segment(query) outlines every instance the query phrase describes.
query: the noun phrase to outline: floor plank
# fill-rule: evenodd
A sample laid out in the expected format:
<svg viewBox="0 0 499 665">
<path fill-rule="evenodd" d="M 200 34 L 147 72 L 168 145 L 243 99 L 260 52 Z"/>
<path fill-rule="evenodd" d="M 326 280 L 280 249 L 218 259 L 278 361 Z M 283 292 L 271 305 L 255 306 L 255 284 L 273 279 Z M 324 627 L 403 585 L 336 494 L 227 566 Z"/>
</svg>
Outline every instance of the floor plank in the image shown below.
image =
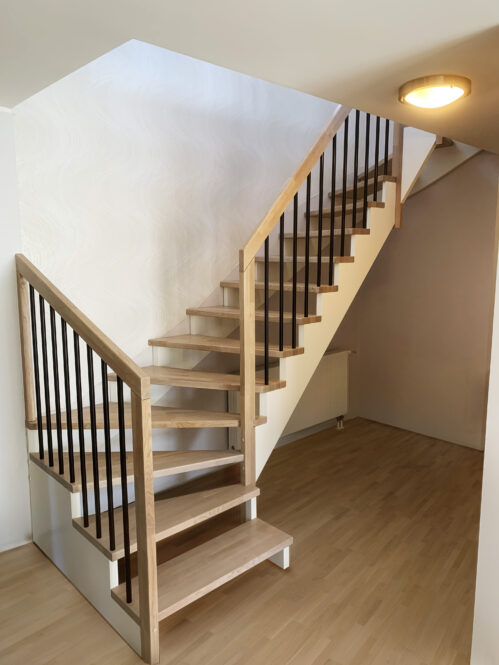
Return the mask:
<svg viewBox="0 0 499 665">
<path fill-rule="evenodd" d="M 347 422 L 344 431 L 328 430 L 276 450 L 260 478 L 259 516 L 294 536 L 290 569 L 285 572 L 266 562 L 196 602 L 161 624 L 161 665 L 437 665 L 466 665 L 470 655 L 482 463 L 482 453 L 365 420 Z M 35 662 L 39 665 L 118 665 L 138 665 L 141 661 L 34 545 L 28 545 L 0 555 L 0 662 L 4 665 Z"/>
</svg>

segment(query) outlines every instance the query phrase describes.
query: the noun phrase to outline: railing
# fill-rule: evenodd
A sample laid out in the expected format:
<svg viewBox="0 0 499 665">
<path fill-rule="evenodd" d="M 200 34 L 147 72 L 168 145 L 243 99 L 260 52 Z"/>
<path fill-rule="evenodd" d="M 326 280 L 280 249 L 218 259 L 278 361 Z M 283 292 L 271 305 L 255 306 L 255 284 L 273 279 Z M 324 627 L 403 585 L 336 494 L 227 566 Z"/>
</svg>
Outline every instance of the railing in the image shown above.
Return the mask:
<svg viewBox="0 0 499 665">
<path fill-rule="evenodd" d="M 245 481 L 249 484 L 255 481 L 254 423 L 255 418 L 255 264 L 257 255 L 263 244 L 264 375 L 265 383 L 269 384 L 270 315 L 270 252 L 273 244 L 278 247 L 279 278 L 278 299 L 279 307 L 277 343 L 279 351 L 283 352 L 285 339 L 284 293 L 285 273 L 284 239 L 286 209 L 292 205 L 292 246 L 291 293 L 290 340 L 292 349 L 298 346 L 297 320 L 299 263 L 303 281 L 299 284 L 303 292 L 303 316 L 309 317 L 309 295 L 313 273 L 310 265 L 316 263 L 315 284 L 320 290 L 321 285 L 334 286 L 334 263 L 346 260 L 347 216 L 353 229 L 367 227 L 369 205 L 377 204 L 380 175 L 388 176 L 390 165 L 390 121 L 376 117 L 372 139 L 371 115 L 340 106 L 303 162 L 265 216 L 240 253 L 239 261 L 240 333 L 240 354 L 241 390 L 240 394 L 241 442 L 245 455 Z M 331 209 L 329 213 L 329 251 L 323 256 L 324 224 L 324 188 L 326 151 L 330 153 Z M 311 206 L 314 169 L 318 162 L 317 241 L 317 251 L 311 254 Z M 401 126 L 395 125 L 393 136 L 393 175 L 397 176 L 398 200 L 400 202 Z M 305 183 L 305 195 L 304 256 L 298 255 L 298 238 L 299 192 Z M 358 174 L 361 155 L 361 135 L 362 123 L 364 136 L 363 147 L 363 173 Z M 353 127 L 353 160 L 349 151 L 349 129 Z M 338 162 L 341 158 L 341 191 L 337 191 Z M 277 243 L 273 243 L 271 235 L 275 228 L 280 234 Z M 346 204 L 349 187 L 352 201 L 351 212 Z M 362 181 L 362 198 L 359 197 L 359 181 Z M 401 226 L 399 211 L 395 226 Z M 334 241 L 337 234 L 339 241 L 339 249 Z M 353 172 L 349 172 L 349 165 L 353 163 Z M 379 159 L 383 151 L 383 162 Z M 343 127 L 342 137 L 338 134 Z"/>
<path fill-rule="evenodd" d="M 126 597 L 128 603 L 132 603 L 132 591 L 128 483 L 131 461 L 126 450 L 126 429 L 132 429 L 133 465 L 137 543 L 138 584 L 142 655 L 147 662 L 159 661 L 157 606 L 157 581 L 151 424 L 150 378 L 56 288 L 41 272 L 22 255 L 17 255 L 16 260 L 26 420 L 26 425 L 37 430 L 39 460 L 72 484 L 79 483 L 81 487 L 84 528 L 90 528 L 88 466 L 92 466 L 92 475 L 95 533 L 97 540 L 103 537 L 101 501 L 101 488 L 105 487 L 107 499 L 107 533 L 110 551 L 116 550 L 116 534 L 113 479 L 119 476 L 113 469 L 113 456 L 119 460 Z M 109 369 L 117 376 L 117 403 L 110 402 L 108 379 Z M 102 404 L 97 408 L 96 399 L 95 355 L 99 358 Z M 104 432 L 104 469 L 99 464 L 98 429 Z M 118 451 L 113 455 L 111 448 L 111 430 L 118 430 Z M 90 455 L 86 451 L 85 430 L 90 430 Z M 124 399 L 124 385 L 130 389 L 131 403 L 127 404 Z M 62 349 L 62 382 L 61 386 L 59 349 Z M 47 329 L 47 307 L 49 312 L 50 344 Z M 67 327 L 72 329 L 72 353 Z M 81 371 L 85 362 L 81 355 L 86 356 L 86 372 Z M 88 397 L 88 407 L 84 407 L 84 395 Z M 73 430 L 79 433 L 74 441 Z"/>
</svg>

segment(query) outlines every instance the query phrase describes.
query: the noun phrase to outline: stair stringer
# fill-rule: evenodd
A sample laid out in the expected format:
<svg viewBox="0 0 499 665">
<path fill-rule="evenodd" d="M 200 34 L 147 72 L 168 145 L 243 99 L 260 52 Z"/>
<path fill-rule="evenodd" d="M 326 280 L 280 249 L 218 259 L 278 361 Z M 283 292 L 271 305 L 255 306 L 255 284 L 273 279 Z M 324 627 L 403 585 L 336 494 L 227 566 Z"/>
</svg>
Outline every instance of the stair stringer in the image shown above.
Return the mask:
<svg viewBox="0 0 499 665">
<path fill-rule="evenodd" d="M 32 514 L 33 541 L 68 579 L 74 585 L 139 655 L 141 654 L 141 643 L 140 626 L 113 600 L 110 590 L 119 584 L 118 561 L 111 561 L 73 526 L 73 519 L 82 515 L 81 493 L 71 493 L 59 482 L 30 460 L 29 466 L 31 510 Z"/>
<path fill-rule="evenodd" d="M 280 390 L 260 395 L 260 414 L 267 416 L 267 423 L 255 429 L 256 465 L 256 477 L 258 478 L 304 391 L 365 278 L 394 226 L 396 199 L 396 184 L 387 182 L 383 186 L 383 194 L 384 208 L 370 208 L 368 214 L 369 235 L 361 235 L 352 237 L 352 253 L 355 257 L 355 263 L 337 264 L 336 269 L 338 292 L 317 295 L 317 313 L 322 316 L 322 322 L 298 327 L 298 345 L 304 347 L 304 354 L 280 360 L 280 377 L 286 381 L 286 387 Z"/>
</svg>

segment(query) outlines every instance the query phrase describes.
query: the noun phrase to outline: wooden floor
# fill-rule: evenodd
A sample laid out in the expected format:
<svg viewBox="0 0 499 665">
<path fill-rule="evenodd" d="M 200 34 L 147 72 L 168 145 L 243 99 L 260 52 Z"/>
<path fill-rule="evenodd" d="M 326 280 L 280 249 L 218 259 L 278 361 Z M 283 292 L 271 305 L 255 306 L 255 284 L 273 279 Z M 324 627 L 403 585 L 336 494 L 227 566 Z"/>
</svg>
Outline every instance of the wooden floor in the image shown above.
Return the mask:
<svg viewBox="0 0 499 665">
<path fill-rule="evenodd" d="M 470 654 L 482 463 L 482 453 L 367 421 L 357 420 L 347 423 L 344 431 L 329 430 L 276 450 L 258 483 L 261 489 L 259 516 L 295 536 L 290 569 L 284 573 L 268 561 L 161 624 L 162 665 L 468 665 Z M 34 545 L 28 545 L 0 555 L 0 664 L 5 665 L 128 665 L 142 662 Z"/>
</svg>

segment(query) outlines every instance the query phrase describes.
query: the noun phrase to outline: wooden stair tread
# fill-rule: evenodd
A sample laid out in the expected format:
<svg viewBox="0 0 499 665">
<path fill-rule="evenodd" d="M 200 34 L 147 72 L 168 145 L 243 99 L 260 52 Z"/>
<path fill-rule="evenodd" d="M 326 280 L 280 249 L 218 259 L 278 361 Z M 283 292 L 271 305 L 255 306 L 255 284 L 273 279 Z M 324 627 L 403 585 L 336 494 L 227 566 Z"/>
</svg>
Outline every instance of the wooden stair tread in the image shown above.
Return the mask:
<svg viewBox="0 0 499 665">
<path fill-rule="evenodd" d="M 354 263 L 354 256 L 334 256 L 332 261 L 336 264 L 343 263 Z M 277 262 L 278 264 L 280 261 L 280 257 L 275 255 L 269 256 L 269 262 L 273 263 Z M 293 257 L 291 256 L 283 256 L 283 263 L 293 263 Z M 309 264 L 317 263 L 317 256 L 315 255 L 309 257 Z M 254 259 L 259 263 L 263 263 L 266 259 L 262 256 L 258 256 Z M 305 256 L 297 256 L 297 263 L 305 263 Z M 329 264 L 329 256 L 322 258 L 321 263 L 324 264 Z"/>
<path fill-rule="evenodd" d="M 338 291 L 338 285 L 322 285 L 318 287 L 312 280 L 309 284 L 309 293 L 319 293 L 334 292 Z M 226 288 L 231 288 L 240 289 L 240 282 L 237 280 L 227 280 L 220 283 L 221 287 Z M 279 290 L 280 286 L 279 282 L 269 282 L 269 291 L 274 292 Z M 283 287 L 284 291 L 288 292 L 292 292 L 293 288 L 292 282 L 284 282 Z M 305 284 L 302 282 L 297 282 L 297 292 L 305 292 Z M 260 281 L 255 283 L 255 288 L 262 291 L 265 287 L 265 282 Z"/>
<path fill-rule="evenodd" d="M 345 228 L 345 235 L 370 235 L 370 228 L 356 227 L 358 228 Z M 322 235 L 323 239 L 331 237 L 330 230 L 323 230 Z M 309 237 L 312 239 L 318 238 L 318 231 L 310 231 Z M 306 239 L 306 233 L 304 232 L 297 232 L 297 239 Z M 283 236 L 287 239 L 291 239 L 294 237 L 292 232 L 286 232 Z M 334 236 L 341 236 L 341 229 L 337 228 L 338 229 L 334 229 Z"/>
<path fill-rule="evenodd" d="M 210 307 L 188 308 L 186 311 L 187 315 L 194 316 L 212 317 L 240 320 L 240 308 L 225 306 L 208 306 Z M 307 317 L 301 314 L 297 314 L 296 319 L 297 324 L 302 325 L 312 323 L 316 323 L 321 321 L 321 316 L 317 315 L 310 315 Z M 279 322 L 279 311 L 273 310 L 269 312 L 269 321 L 274 322 Z M 264 321 L 264 311 L 259 309 L 255 313 L 255 317 L 257 321 Z M 283 312 L 283 320 L 286 322 L 292 322 L 292 312 Z"/>
<path fill-rule="evenodd" d="M 153 471 L 154 477 L 163 477 L 187 472 L 239 463 L 244 460 L 244 455 L 238 452 L 201 450 L 195 451 L 153 451 Z M 64 474 L 58 475 L 58 453 L 54 448 L 54 466 L 49 468 L 48 454 L 46 450 L 45 457 L 42 461 L 37 453 L 30 453 L 30 459 L 60 482 L 65 488 L 72 492 L 81 492 L 81 480 L 80 457 L 79 452 L 75 452 L 74 457 L 76 482 L 71 485 L 69 475 L 69 457 L 67 453 L 63 453 L 64 469 Z M 121 484 L 121 477 L 119 453 L 112 451 L 111 456 L 112 477 L 113 485 Z M 104 452 L 98 452 L 99 487 L 106 487 L 106 467 L 105 456 Z M 93 475 L 92 456 L 90 452 L 86 452 L 85 459 L 88 487 L 93 487 Z M 133 470 L 133 455 L 131 451 L 126 453 L 127 478 L 130 483 L 134 481 Z"/>
<path fill-rule="evenodd" d="M 254 498 L 260 494 L 259 489 L 253 486 L 245 486 L 241 484 L 236 484 L 205 490 L 171 498 L 155 500 L 155 512 L 156 542 L 167 538 Z M 123 513 L 122 506 L 114 509 L 115 537 L 115 549 L 111 551 L 109 541 L 109 513 L 105 511 L 101 513 L 102 537 L 98 540 L 95 534 L 95 515 L 89 515 L 89 527 L 84 527 L 83 516 L 72 520 L 74 527 L 100 550 L 108 558 L 113 561 L 124 557 Z M 135 503 L 129 503 L 129 518 L 130 552 L 136 552 L 137 545 Z"/>
<path fill-rule="evenodd" d="M 368 201 L 368 208 L 384 208 L 386 203 L 377 201 Z M 342 208 L 342 204 L 337 204 L 334 209 L 335 211 L 335 215 L 341 214 Z M 345 208 L 346 212 L 352 212 L 354 207 L 352 203 L 348 203 Z M 331 214 L 331 209 L 329 208 L 323 210 L 323 216 L 329 217 Z M 359 201 L 356 207 L 357 211 L 363 211 L 363 202 Z M 310 214 L 312 218 L 318 217 L 319 211 L 317 210 L 312 210 Z"/>
<path fill-rule="evenodd" d="M 159 620 L 162 620 L 227 582 L 257 565 L 293 543 L 292 537 L 276 528 L 258 519 L 253 519 L 221 535 L 158 566 L 158 606 Z M 124 583 L 112 589 L 112 596 L 134 620 L 138 622 L 139 610 L 137 577 L 132 580 L 132 603 L 127 604 L 125 587 Z"/>
<path fill-rule="evenodd" d="M 151 365 L 142 368 L 145 373 L 150 377 L 151 384 L 160 385 L 230 391 L 240 391 L 240 376 L 236 374 L 222 373 L 164 366 Z M 286 384 L 285 380 L 271 379 L 267 386 L 262 378 L 256 378 L 256 393 L 264 393 L 279 389 L 284 388 Z M 116 375 L 112 374 L 108 376 L 110 381 L 116 381 Z"/>
<path fill-rule="evenodd" d="M 152 429 L 171 428 L 234 427 L 238 427 L 240 423 L 240 414 L 212 411 L 160 406 L 151 406 Z M 112 401 L 109 405 L 109 420 L 111 429 L 119 429 L 118 404 Z M 96 404 L 96 429 L 104 429 L 104 413 L 102 404 Z M 132 427 L 132 416 L 130 403 L 124 403 L 125 427 L 129 429 Z M 84 429 L 91 429 L 90 407 L 83 407 L 83 423 Z M 72 410 L 71 415 L 71 421 L 72 429 L 78 429 L 77 410 Z M 66 412 L 61 412 L 61 424 L 63 429 L 67 428 Z M 56 429 L 56 416 L 54 412 L 51 416 L 51 428 Z M 28 422 L 28 429 L 37 429 L 37 422 Z M 256 424 L 263 424 L 267 420 L 259 415 Z M 42 419 L 42 427 L 46 429 L 46 420 L 45 415 Z"/>
<path fill-rule="evenodd" d="M 197 335 L 183 334 L 185 335 L 168 336 L 148 340 L 150 345 L 170 348 L 200 350 L 201 351 L 227 353 L 240 355 L 240 340 L 228 338 L 202 335 Z M 300 355 L 304 353 L 303 347 L 293 348 L 289 346 L 285 346 L 281 352 L 277 345 L 269 345 L 269 356 L 275 358 L 287 357 L 295 355 Z M 261 342 L 256 342 L 255 349 L 256 355 L 264 355 L 264 344 Z"/>
<path fill-rule="evenodd" d="M 385 182 L 396 182 L 397 180 L 396 176 L 386 175 L 378 175 L 378 185 L 381 186 Z M 363 194 L 364 184 L 364 180 L 362 176 L 362 179 L 359 178 L 357 189 L 357 193 L 362 192 Z M 353 197 L 353 184 L 347 188 L 347 197 Z M 368 181 L 368 188 L 374 188 L 374 177 L 370 177 Z M 342 191 L 338 190 L 336 193 L 336 199 L 342 196 Z M 329 198 L 332 198 L 331 192 L 329 192 Z"/>
</svg>

